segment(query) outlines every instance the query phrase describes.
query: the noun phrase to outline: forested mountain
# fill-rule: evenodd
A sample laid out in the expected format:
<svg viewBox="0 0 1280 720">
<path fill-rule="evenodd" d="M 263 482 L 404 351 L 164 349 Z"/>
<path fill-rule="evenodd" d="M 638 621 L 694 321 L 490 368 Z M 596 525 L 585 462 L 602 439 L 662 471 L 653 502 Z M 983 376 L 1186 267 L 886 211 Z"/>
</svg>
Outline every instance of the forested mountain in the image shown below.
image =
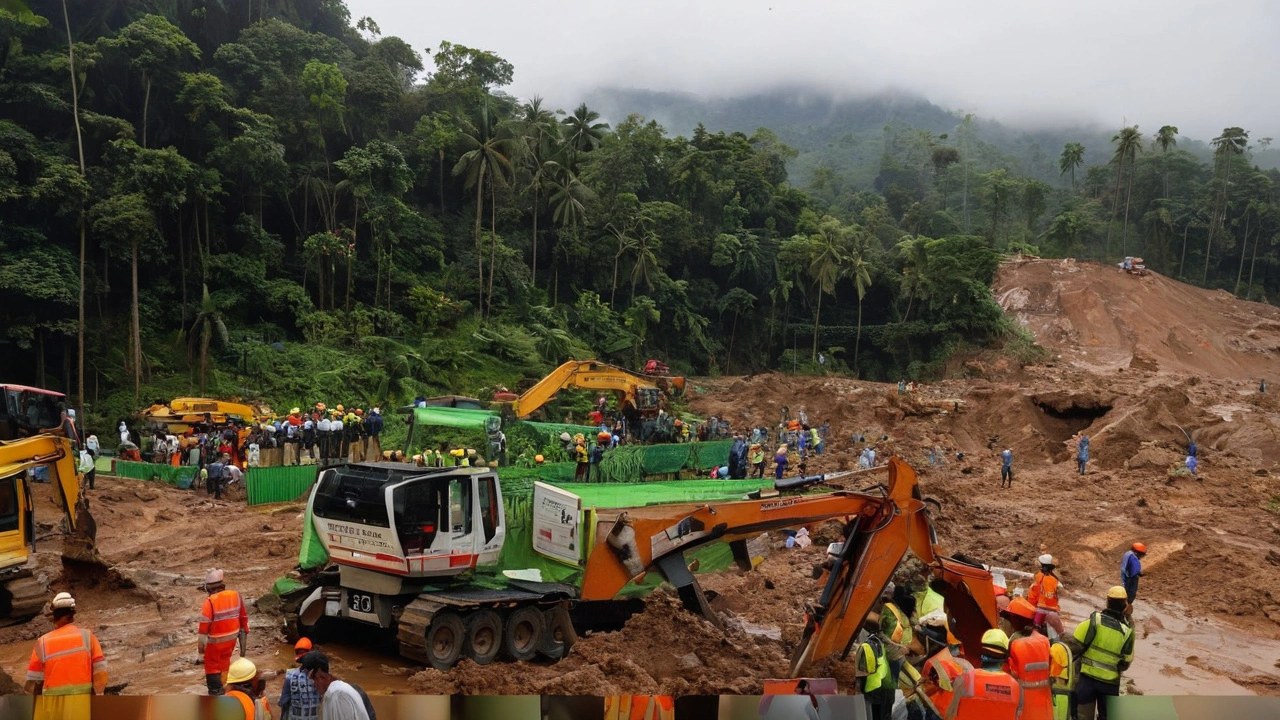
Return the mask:
<svg viewBox="0 0 1280 720">
<path fill-rule="evenodd" d="M 562 110 L 504 93 L 515 69 L 497 53 L 445 43 L 423 55 L 367 18 L 351 18 L 342 0 L 3 0 L 0 4 L 0 338 L 0 378 L 81 392 L 95 416 L 114 416 L 150 399 L 199 392 L 262 398 L 287 406 L 325 397 L 391 404 L 432 392 L 476 393 L 540 373 L 566 358 L 594 356 L 632 366 L 658 356 L 683 373 L 742 372 L 772 367 L 845 371 L 880 379 L 941 373 L 954 353 L 1000 339 L 1026 341 L 1003 320 L 987 288 L 1002 252 L 1024 248 L 1108 258 L 1143 252 L 1157 269 L 1263 298 L 1276 283 L 1274 175 L 1253 168 L 1249 137 L 1231 128 L 1216 142 L 1212 166 L 1173 143 L 1177 135 L 1121 131 L 1119 144 L 1067 152 L 1056 184 L 1041 179 L 1064 150 L 1046 147 L 1033 173 L 978 132 L 975 121 L 927 109 L 880 126 L 860 154 L 830 146 L 801 190 L 788 180 L 797 151 L 767 128 L 676 134 L 640 114 L 602 116 L 586 103 Z"/>
</svg>

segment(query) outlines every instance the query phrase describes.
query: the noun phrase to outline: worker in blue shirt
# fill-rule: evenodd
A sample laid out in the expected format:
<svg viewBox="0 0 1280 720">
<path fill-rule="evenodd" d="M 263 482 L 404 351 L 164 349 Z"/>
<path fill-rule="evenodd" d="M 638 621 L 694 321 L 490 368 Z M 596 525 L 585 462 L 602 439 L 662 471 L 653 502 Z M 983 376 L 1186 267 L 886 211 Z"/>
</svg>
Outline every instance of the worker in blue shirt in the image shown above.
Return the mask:
<svg viewBox="0 0 1280 720">
<path fill-rule="evenodd" d="M 1126 592 L 1128 603 L 1132 605 L 1136 597 L 1138 586 L 1138 579 L 1142 574 L 1142 567 L 1141 560 L 1145 556 L 1147 548 L 1142 542 L 1135 542 L 1123 557 L 1121 568 L 1121 580 Z"/>
</svg>

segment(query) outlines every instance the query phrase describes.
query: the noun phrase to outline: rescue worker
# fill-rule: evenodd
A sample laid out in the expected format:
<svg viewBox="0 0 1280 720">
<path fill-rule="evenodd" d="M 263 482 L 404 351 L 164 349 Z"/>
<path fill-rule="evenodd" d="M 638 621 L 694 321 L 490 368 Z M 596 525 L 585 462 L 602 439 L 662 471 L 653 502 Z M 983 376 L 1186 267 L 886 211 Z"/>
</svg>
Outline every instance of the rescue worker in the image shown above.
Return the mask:
<svg viewBox="0 0 1280 720">
<path fill-rule="evenodd" d="M 206 575 L 203 588 L 209 595 L 202 606 L 198 632 L 198 651 L 203 657 L 205 674 L 209 695 L 223 695 L 224 684 L 237 643 L 241 658 L 245 655 L 249 628 L 246 609 L 239 592 L 226 590 L 224 572 L 220 569 L 212 569 Z"/>
<path fill-rule="evenodd" d="M 607 696 L 603 699 L 605 704 L 604 715 L 605 720 L 673 720 L 675 716 L 674 709 L 674 696 L 636 695 L 621 695 L 619 696 Z"/>
<path fill-rule="evenodd" d="M 1120 571 L 1121 583 L 1126 592 L 1127 601 L 1131 606 L 1136 599 L 1138 588 L 1138 580 L 1142 575 L 1142 565 L 1141 561 L 1145 556 L 1147 548 L 1144 543 L 1135 542 L 1123 557 Z"/>
<path fill-rule="evenodd" d="M 923 681 L 923 694 L 928 700 L 936 717 L 941 719 L 950 707 L 954 694 L 955 684 L 964 673 L 973 670 L 972 665 L 960 655 L 961 644 L 958 638 L 948 630 L 946 645 L 926 661 L 922 671 Z"/>
<path fill-rule="evenodd" d="M 76 607 L 74 598 L 68 593 L 62 592 L 56 595 L 51 603 L 50 613 L 56 629 L 38 638 L 33 649 L 27 670 L 25 692 L 39 696 L 35 700 L 35 720 L 53 720 L 89 718 L 91 695 L 102 695 L 108 679 L 106 661 L 98 640 L 93 633 L 74 625 Z"/>
<path fill-rule="evenodd" d="M 376 458 L 381 456 L 380 435 L 383 429 L 385 422 L 379 407 L 373 407 L 365 423 L 366 431 L 368 435 L 368 450 L 366 457 Z"/>
<path fill-rule="evenodd" d="M 313 682 L 299 666 L 287 671 L 284 678 L 282 692 L 278 704 L 282 714 L 282 720 L 317 720 L 320 704 L 320 696 Z M 303 657 L 314 648 L 309 638 L 300 638 L 295 645 L 295 664 L 301 665 Z"/>
<path fill-rule="evenodd" d="M 1068 720 L 1076 716 L 1073 692 L 1076 686 L 1076 667 L 1074 663 L 1074 652 L 1070 643 L 1054 639 L 1050 646 L 1050 684 L 1054 710 L 1054 720 Z M 1040 626 L 1041 633 L 1044 628 Z"/>
<path fill-rule="evenodd" d="M 881 598 L 883 602 L 879 615 L 879 637 L 884 647 L 890 666 L 891 677 L 898 678 L 913 637 L 910 621 L 910 611 L 915 608 L 903 609 L 894 601 L 900 596 L 905 594 L 907 600 L 912 600 L 909 594 L 901 593 L 896 589 L 895 584 L 891 582 L 886 585 Z"/>
<path fill-rule="evenodd" d="M 1102 720 L 1107 718 L 1105 698 L 1119 696 L 1122 673 L 1127 670 L 1134 658 L 1135 632 L 1124 617 L 1128 605 L 1126 588 L 1114 585 L 1108 590 L 1105 610 L 1091 614 L 1089 618 L 1076 627 L 1073 635 L 1082 647 L 1080 673 L 1075 691 L 1078 720 L 1094 720 L 1095 714 Z"/>
<path fill-rule="evenodd" d="M 1086 475 L 1086 469 L 1090 454 L 1090 438 L 1086 435 L 1081 435 L 1079 442 L 1078 440 L 1077 460 L 1079 475 Z"/>
<path fill-rule="evenodd" d="M 1044 623 L 1053 629 L 1058 636 L 1065 635 L 1065 630 L 1060 615 L 1059 594 L 1062 586 L 1055 573 L 1057 562 L 1051 554 L 1043 554 L 1037 558 L 1041 568 L 1034 577 L 1026 599 L 1036 607 L 1037 623 L 1043 618 Z"/>
<path fill-rule="evenodd" d="M 226 695 L 229 699 L 234 699 L 238 701 L 245 720 L 273 720 L 268 702 L 262 695 L 265 688 L 265 680 L 261 678 L 255 663 L 244 657 L 235 660 L 230 666 L 227 679 L 228 687 Z"/>
<path fill-rule="evenodd" d="M 871 634 L 857 649 L 856 674 L 862 681 L 859 688 L 865 699 L 869 717 L 873 720 L 890 720 L 895 697 L 896 683 L 892 676 L 884 645 L 877 634 Z M 867 629 L 872 633 L 879 629 L 869 621 Z"/>
<path fill-rule="evenodd" d="M 1025 598 L 1013 598 L 1003 614 L 1015 632 L 1010 638 L 1007 670 L 1019 683 L 1023 693 L 1020 720 L 1052 720 L 1054 714 L 1052 693 L 1050 688 L 1051 644 L 1047 636 L 1037 631 L 1038 614 L 1035 606 Z"/>
<path fill-rule="evenodd" d="M 331 429 L 331 456 L 333 460 L 346 459 L 348 450 L 345 433 L 343 418 L 345 411 L 342 405 L 338 405 L 333 412 L 333 418 L 330 425 Z"/>
<path fill-rule="evenodd" d="M 328 460 L 330 457 L 332 423 L 331 416 L 322 410 L 320 420 L 316 423 L 317 433 L 317 438 L 319 449 L 319 456 L 321 460 Z"/>
<path fill-rule="evenodd" d="M 583 441 L 577 441 L 574 446 L 573 458 L 576 462 L 574 482 L 584 482 L 588 480 L 590 464 L 588 452 Z"/>
<path fill-rule="evenodd" d="M 1006 483 L 1009 488 L 1012 488 L 1013 473 L 1012 468 L 1013 454 L 1011 449 L 1007 448 L 1000 453 L 1001 463 L 1001 488 L 1006 487 Z"/>
<path fill-rule="evenodd" d="M 945 716 L 946 720 L 1017 720 L 1020 716 L 1022 700 L 1022 690 L 1017 680 L 1003 670 L 1009 651 L 1009 639 L 1005 632 L 999 629 L 989 629 L 982 635 L 981 668 L 967 670 L 956 681 L 954 694 Z"/>
</svg>

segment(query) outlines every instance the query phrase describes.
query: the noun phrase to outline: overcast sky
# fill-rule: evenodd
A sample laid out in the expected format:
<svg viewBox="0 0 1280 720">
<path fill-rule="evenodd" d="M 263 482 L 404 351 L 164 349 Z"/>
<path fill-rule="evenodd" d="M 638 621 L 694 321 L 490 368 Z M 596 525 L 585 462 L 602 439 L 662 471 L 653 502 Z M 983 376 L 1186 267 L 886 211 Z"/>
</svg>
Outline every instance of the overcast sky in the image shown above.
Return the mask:
<svg viewBox="0 0 1280 720">
<path fill-rule="evenodd" d="M 387 35 L 399 35 L 420 51 L 446 40 L 492 51 L 515 64 L 515 81 L 508 91 L 524 99 L 538 93 L 557 106 L 568 106 L 590 89 L 607 86 L 693 92 L 709 96 L 739 95 L 788 83 L 816 84 L 845 95 L 888 89 L 912 90 L 947 108 L 968 110 L 1013 124 L 1137 123 L 1148 133 L 1165 124 L 1177 125 L 1184 135 L 1209 140 L 1227 126 L 1242 125 L 1255 138 L 1280 135 L 1280 0 L 790 0 L 637 0 L 627 3 L 599 0 L 442 2 L 438 0 L 346 0 L 354 19 L 370 15 Z"/>
</svg>

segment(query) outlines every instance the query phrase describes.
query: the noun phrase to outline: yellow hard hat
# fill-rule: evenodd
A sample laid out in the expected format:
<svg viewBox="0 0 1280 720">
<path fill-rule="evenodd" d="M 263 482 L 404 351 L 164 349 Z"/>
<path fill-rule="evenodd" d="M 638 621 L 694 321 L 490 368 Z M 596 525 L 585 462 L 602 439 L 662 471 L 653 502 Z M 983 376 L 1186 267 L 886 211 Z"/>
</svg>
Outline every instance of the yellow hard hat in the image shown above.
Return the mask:
<svg viewBox="0 0 1280 720">
<path fill-rule="evenodd" d="M 462 457 L 465 455 L 465 451 L 460 448 L 451 450 L 449 454 L 455 457 Z"/>
<path fill-rule="evenodd" d="M 228 672 L 227 681 L 230 684 L 237 684 L 251 681 L 257 674 L 257 669 L 255 664 L 251 660 L 242 657 L 235 660 L 231 665 Z"/>
<path fill-rule="evenodd" d="M 543 463 L 545 459 L 543 455 L 541 454 L 537 454 L 534 459 L 536 463 Z"/>
<path fill-rule="evenodd" d="M 1009 639 L 1006 633 L 1002 630 L 998 628 L 993 628 L 984 632 L 981 641 L 983 649 L 989 649 L 996 650 L 1003 654 L 1007 654 L 1009 647 Z"/>
<path fill-rule="evenodd" d="M 1108 589 L 1107 596 L 1108 599 L 1120 599 L 1127 600 L 1128 596 L 1124 586 L 1113 586 Z"/>
<path fill-rule="evenodd" d="M 336 406 L 336 410 L 341 413 L 341 412 L 345 412 L 344 407 L 341 403 Z"/>
</svg>

